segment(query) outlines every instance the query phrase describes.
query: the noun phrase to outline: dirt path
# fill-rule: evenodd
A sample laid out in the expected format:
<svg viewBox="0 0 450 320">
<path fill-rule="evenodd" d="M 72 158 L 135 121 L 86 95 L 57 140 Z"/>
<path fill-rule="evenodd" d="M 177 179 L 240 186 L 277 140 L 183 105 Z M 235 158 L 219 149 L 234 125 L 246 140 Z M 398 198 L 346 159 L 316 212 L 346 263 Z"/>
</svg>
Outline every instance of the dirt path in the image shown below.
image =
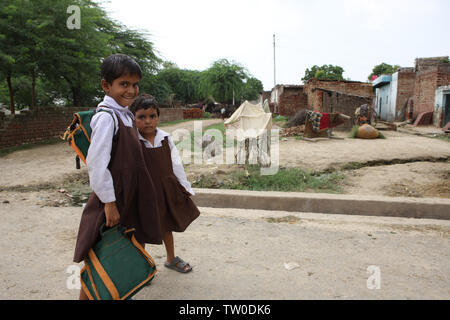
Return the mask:
<svg viewBox="0 0 450 320">
<path fill-rule="evenodd" d="M 138 297 L 144 299 L 239 299 L 243 298 L 266 299 L 320 299 L 359 298 L 384 299 L 449 298 L 449 223 L 445 221 L 388 218 L 331 216 L 318 214 L 201 208 L 202 215 L 187 233 L 176 235 L 177 251 L 194 265 L 195 272 L 188 276 L 170 273 L 163 269 L 164 250 L 163 246 L 148 246 L 160 269 L 160 278 Z M 67 289 L 68 269 L 71 263 L 82 208 L 69 206 L 67 193 L 59 192 L 59 184 L 71 177 L 86 175 L 86 167 L 76 171 L 73 151 L 64 142 L 15 152 L 0 158 L 0 273 L 1 284 L 0 299 L 76 299 L 79 291 Z M 386 140 L 333 139 L 310 142 L 289 138 L 280 140 L 280 165 L 315 170 L 337 170 L 351 162 L 356 169 L 345 170 L 346 177 L 344 188 L 345 193 L 421 197 L 450 197 L 450 143 L 405 132 L 386 131 Z M 185 165 L 188 178 L 200 173 L 217 174 L 218 169 L 225 172 L 234 166 L 213 164 Z M 367 265 L 380 265 L 382 273 L 382 290 L 367 290 Z M 284 270 L 283 262 L 298 261 L 300 268 L 290 271 Z M 177 128 L 194 129 L 191 122 L 163 128 L 170 132 Z M 272 248 L 272 260 L 267 264 L 267 252 L 260 246 Z M 221 120 L 213 119 L 203 123 L 203 127 Z M 267 291 L 267 283 L 277 284 Z M 335 132 L 337 136 L 346 137 L 345 133 Z"/>
<path fill-rule="evenodd" d="M 279 145 L 279 161 L 281 167 L 296 167 L 314 171 L 342 169 L 350 163 L 355 170 L 345 170 L 347 178 L 343 186 L 344 193 L 368 194 L 398 196 L 441 197 L 450 198 L 450 142 L 403 132 L 385 131 L 386 139 L 367 140 L 346 138 L 349 133 L 336 131 L 334 135 L 345 139 L 325 139 L 314 142 L 295 139 L 294 137 L 282 138 Z M 0 159 L 0 187 L 25 186 L 44 186 L 48 184 L 56 184 L 72 175 L 86 174 L 86 168 L 83 164 L 81 171 L 75 169 L 74 153 L 66 143 L 58 143 L 15 152 Z M 191 159 L 190 164 L 185 164 L 186 172 L 191 182 L 200 174 L 214 174 L 218 171 L 225 172 L 234 169 L 235 165 L 207 163 L 197 164 Z M 179 128 L 193 131 L 193 121 L 162 128 L 169 132 Z M 211 119 L 202 121 L 203 128 L 215 123 L 220 123 L 221 119 Z M 421 133 L 426 129 L 421 128 Z"/>
</svg>

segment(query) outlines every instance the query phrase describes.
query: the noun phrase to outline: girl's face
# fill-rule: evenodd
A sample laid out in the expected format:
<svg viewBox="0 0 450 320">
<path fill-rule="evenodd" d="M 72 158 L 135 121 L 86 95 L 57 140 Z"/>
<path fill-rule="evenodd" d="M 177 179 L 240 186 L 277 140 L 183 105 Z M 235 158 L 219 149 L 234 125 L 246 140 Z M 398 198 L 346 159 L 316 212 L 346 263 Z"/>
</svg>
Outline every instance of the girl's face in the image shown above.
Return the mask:
<svg viewBox="0 0 450 320">
<path fill-rule="evenodd" d="M 133 75 L 125 74 L 118 78 L 113 81 L 112 84 L 108 83 L 106 80 L 102 79 L 101 83 L 102 87 L 106 94 L 114 99 L 117 103 L 123 107 L 129 106 L 137 96 L 139 92 L 139 85 L 140 77 L 137 75 Z"/>
<path fill-rule="evenodd" d="M 154 135 L 159 119 L 157 112 L 154 108 L 151 107 L 147 109 L 140 109 L 136 111 L 135 116 L 135 122 L 138 129 L 142 136 L 146 137 Z"/>
</svg>

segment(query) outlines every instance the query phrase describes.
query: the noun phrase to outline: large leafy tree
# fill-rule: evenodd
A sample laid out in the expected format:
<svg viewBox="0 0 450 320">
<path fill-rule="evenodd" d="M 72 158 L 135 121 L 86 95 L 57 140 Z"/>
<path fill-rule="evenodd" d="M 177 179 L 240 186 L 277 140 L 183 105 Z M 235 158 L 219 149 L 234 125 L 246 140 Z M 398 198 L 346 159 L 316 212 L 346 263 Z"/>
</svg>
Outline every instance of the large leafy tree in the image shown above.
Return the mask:
<svg viewBox="0 0 450 320">
<path fill-rule="evenodd" d="M 199 84 L 202 74 L 200 71 L 194 70 L 180 69 L 175 66 L 166 64 L 167 67 L 159 71 L 157 78 L 159 82 L 166 83 L 169 87 L 172 94 L 173 92 L 175 100 L 179 100 L 185 103 L 192 103 L 197 102 L 202 99 L 202 97 L 199 91 Z"/>
<path fill-rule="evenodd" d="M 387 74 L 389 75 L 394 73 L 401 67 L 398 65 L 391 65 L 383 62 L 383 63 L 377 65 L 372 69 L 372 73 L 368 76 L 368 80 L 372 80 L 372 77 L 375 76 L 379 76 L 383 74 Z"/>
<path fill-rule="evenodd" d="M 142 31 L 130 30 L 109 18 L 96 2 L 89 0 L 42 0 L 38 1 L 28 0 L 0 0 L 0 102 L 10 99 L 10 107 L 14 112 L 14 97 L 18 100 L 20 105 L 48 104 L 57 101 L 78 106 L 90 106 L 98 101 L 102 95 L 99 70 L 102 59 L 110 54 L 119 52 L 131 55 L 141 66 L 145 77 L 155 76 L 160 63 L 153 48 L 152 42 L 148 40 L 148 34 Z M 81 10 L 80 28 L 71 29 L 66 25 L 70 15 L 68 8 L 74 5 Z"/>
<path fill-rule="evenodd" d="M 243 92 L 242 96 L 244 100 L 253 100 L 257 99 L 259 93 L 263 91 L 263 85 L 261 81 L 253 77 L 249 77 L 251 78 L 248 78 L 243 87 Z"/>
<path fill-rule="evenodd" d="M 314 65 L 311 69 L 307 68 L 305 71 L 305 76 L 301 79 L 305 82 L 313 78 L 321 80 L 344 80 L 343 75 L 344 70 L 342 67 L 329 64 L 328 65 L 324 65 L 320 66 Z"/>
<path fill-rule="evenodd" d="M 103 32 L 99 32 L 102 26 L 108 23 L 106 15 L 94 2 L 87 0 L 60 0 L 58 1 L 42 1 L 40 8 L 43 19 L 40 29 L 43 33 L 52 35 L 42 39 L 42 56 L 39 62 L 42 69 L 46 76 L 54 82 L 65 81 L 70 89 L 74 106 L 85 104 L 89 105 L 93 102 L 89 98 L 99 93 L 99 70 L 102 57 L 109 55 L 111 50 L 107 47 L 109 36 Z M 79 5 L 81 12 L 81 22 L 80 29 L 69 29 L 66 25 L 68 15 L 66 11 L 69 6 L 74 4 Z"/>
<path fill-rule="evenodd" d="M 24 1 L 14 0 L 0 0 L 0 77 L 6 81 L 8 89 L 10 106 L 11 111 L 14 115 L 15 111 L 14 92 L 16 88 L 13 85 L 13 76 L 19 76 L 29 70 L 35 70 L 36 65 L 35 52 L 35 46 L 37 41 L 36 36 L 32 31 L 32 23 L 33 13 L 31 1 L 23 0 Z M 34 71 L 31 73 L 34 75 Z"/>
<path fill-rule="evenodd" d="M 211 67 L 204 72 L 201 78 L 200 85 L 200 89 L 204 97 L 205 96 L 213 96 L 218 102 L 227 103 L 238 101 L 242 98 L 242 93 L 244 84 L 243 80 L 248 78 L 247 72 L 243 66 L 234 62 L 231 62 L 226 59 L 221 59 L 214 62 Z"/>
</svg>

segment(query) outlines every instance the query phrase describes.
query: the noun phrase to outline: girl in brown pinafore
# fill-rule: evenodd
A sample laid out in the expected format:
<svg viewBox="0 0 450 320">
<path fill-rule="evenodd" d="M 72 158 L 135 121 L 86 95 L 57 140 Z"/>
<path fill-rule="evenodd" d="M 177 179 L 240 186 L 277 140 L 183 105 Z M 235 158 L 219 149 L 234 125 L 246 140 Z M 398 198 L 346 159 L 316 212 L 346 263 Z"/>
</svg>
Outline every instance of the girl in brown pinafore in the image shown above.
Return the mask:
<svg viewBox="0 0 450 320">
<path fill-rule="evenodd" d="M 191 271 L 193 269 L 190 265 L 174 254 L 174 242 L 172 232 L 184 232 L 191 222 L 197 218 L 200 214 L 198 209 L 190 197 L 195 194 L 188 181 L 177 149 L 167 132 L 157 128 L 159 117 L 159 109 L 156 101 L 151 95 L 145 94 L 137 97 L 130 107 L 130 111 L 134 113 L 136 125 L 138 129 L 146 165 L 155 186 L 155 193 L 157 198 L 160 234 L 162 234 L 167 254 L 167 260 L 164 265 L 171 269 L 184 273 Z"/>
<path fill-rule="evenodd" d="M 138 94 L 141 75 L 141 70 L 138 64 L 128 56 L 121 54 L 116 54 L 106 58 L 103 62 L 101 68 L 101 85 L 106 94 L 103 101 L 97 106 L 97 111 L 104 110 L 109 112 L 96 112 L 91 121 L 92 134 L 88 155 L 86 160 L 89 173 L 90 185 L 93 191 L 82 213 L 74 255 L 74 262 L 80 262 L 84 260 L 89 250 L 98 240 L 101 225 L 105 223 L 106 227 L 111 227 L 119 223 L 123 226 L 135 228 L 136 239 L 142 244 L 149 243 L 162 244 L 162 236 L 160 232 L 155 187 L 146 166 L 135 123 L 133 114 L 128 110 L 128 106 Z M 79 299 L 88 299 L 87 295 L 81 290 Z"/>
</svg>

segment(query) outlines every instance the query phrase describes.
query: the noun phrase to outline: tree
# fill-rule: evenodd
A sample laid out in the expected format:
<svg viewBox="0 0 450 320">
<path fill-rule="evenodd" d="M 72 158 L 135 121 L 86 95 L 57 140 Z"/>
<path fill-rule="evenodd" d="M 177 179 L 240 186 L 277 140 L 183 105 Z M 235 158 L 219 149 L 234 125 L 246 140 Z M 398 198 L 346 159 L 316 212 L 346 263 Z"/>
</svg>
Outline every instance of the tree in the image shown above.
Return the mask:
<svg viewBox="0 0 450 320">
<path fill-rule="evenodd" d="M 395 65 L 393 66 L 384 62 L 380 64 L 375 66 L 372 70 L 372 73 L 368 76 L 368 80 L 372 80 L 373 75 L 378 76 L 385 74 L 389 75 L 395 73 L 400 67 L 399 65 Z"/>
<path fill-rule="evenodd" d="M 156 74 L 161 60 L 156 56 L 152 42 L 148 40 L 148 34 L 143 31 L 131 30 L 109 18 L 103 9 L 93 0 L 0 0 L 0 80 L 6 84 L 0 84 L 1 99 L 5 100 L 4 85 L 8 88 L 11 112 L 14 112 L 14 102 L 16 95 L 19 104 L 35 105 L 39 102 L 49 103 L 49 99 L 63 100 L 76 106 L 96 104 L 103 94 L 100 86 L 99 71 L 102 59 L 110 54 L 120 52 L 131 56 L 140 64 L 145 78 Z M 71 14 L 66 10 L 74 5 L 80 9 L 80 28 L 70 29 L 67 23 Z M 24 94 L 28 90 L 29 96 Z"/>
<path fill-rule="evenodd" d="M 206 97 L 212 95 L 218 102 L 225 103 L 229 103 L 234 102 L 242 97 L 242 91 L 244 83 L 243 80 L 248 78 L 245 68 L 234 62 L 230 62 L 226 59 L 221 59 L 214 62 L 210 68 L 205 71 L 202 75 L 200 83 L 201 91 L 202 95 Z"/>
<path fill-rule="evenodd" d="M 0 71 L 7 84 L 8 88 L 11 114 L 15 114 L 14 90 L 12 77 L 19 76 L 28 69 L 34 69 L 35 65 L 31 57 L 35 42 L 34 34 L 29 30 L 31 30 L 29 21 L 33 11 L 31 7 L 30 1 L 22 0 L 24 1 L 14 0 L 9 1 L 1 0 L 0 5 Z"/>
<path fill-rule="evenodd" d="M 315 65 L 310 69 L 307 68 L 305 71 L 305 75 L 304 76 L 301 80 L 305 82 L 313 78 L 323 80 L 344 80 L 343 75 L 344 70 L 342 67 L 329 64 L 327 65 L 323 65 L 319 67 L 319 66 Z"/>
<path fill-rule="evenodd" d="M 263 92 L 263 86 L 261 81 L 253 77 L 249 77 L 251 78 L 248 78 L 244 85 L 243 90 L 243 95 L 242 95 L 244 100 L 253 100 L 257 99 L 258 95 L 262 90 Z"/>
</svg>

